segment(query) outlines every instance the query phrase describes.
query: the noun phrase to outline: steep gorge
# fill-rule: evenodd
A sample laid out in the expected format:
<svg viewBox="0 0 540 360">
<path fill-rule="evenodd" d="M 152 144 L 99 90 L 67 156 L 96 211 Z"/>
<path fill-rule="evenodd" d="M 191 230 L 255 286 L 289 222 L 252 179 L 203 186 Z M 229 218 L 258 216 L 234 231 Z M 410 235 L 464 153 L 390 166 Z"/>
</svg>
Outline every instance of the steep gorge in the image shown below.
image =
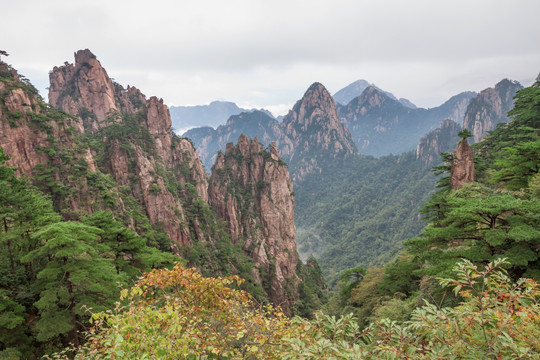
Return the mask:
<svg viewBox="0 0 540 360">
<path fill-rule="evenodd" d="M 88 49 L 75 52 L 75 63 L 54 68 L 50 74 L 50 105 L 45 103 L 31 84 L 22 81 L 11 67 L 1 62 L 0 145 L 10 157 L 9 165 L 19 167 L 19 173 L 28 175 L 38 187 L 51 195 L 57 210 L 68 220 L 77 220 L 95 211 L 109 210 L 120 220 L 143 236 L 150 245 L 184 256 L 208 275 L 236 273 L 246 277 L 256 287 L 265 288 L 265 298 L 289 312 L 298 297 L 297 255 L 294 222 L 294 201 L 288 171 L 273 146 L 266 151 L 255 139 L 252 144 L 246 136 L 239 139 L 238 153 L 254 161 L 247 175 L 245 166 L 235 167 L 225 153 L 215 168 L 224 165 L 231 183 L 213 175 L 210 187 L 201 162 L 191 142 L 172 133 L 169 110 L 158 97 L 147 98 L 132 85 L 126 89 L 112 80 L 96 58 Z M 251 178 L 253 206 L 224 209 L 216 195 L 244 176 Z M 232 222 L 223 223 L 230 209 L 246 232 L 235 232 Z M 238 193 L 249 194 L 246 182 Z"/>
</svg>

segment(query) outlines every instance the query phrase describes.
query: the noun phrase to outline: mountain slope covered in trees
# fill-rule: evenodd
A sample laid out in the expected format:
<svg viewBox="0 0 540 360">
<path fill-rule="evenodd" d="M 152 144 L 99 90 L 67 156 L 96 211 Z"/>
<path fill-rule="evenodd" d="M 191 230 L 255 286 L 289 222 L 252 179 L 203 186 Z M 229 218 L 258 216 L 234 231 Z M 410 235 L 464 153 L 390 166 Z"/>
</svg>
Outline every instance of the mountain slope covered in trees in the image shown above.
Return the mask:
<svg viewBox="0 0 540 360">
<path fill-rule="evenodd" d="M 272 302 L 288 313 L 295 311 L 306 314 L 321 301 L 312 295 L 324 284 L 315 263 L 298 263 L 294 230 L 290 231 L 287 245 L 274 231 L 268 239 L 244 237 L 231 239 L 232 231 L 212 206 L 207 177 L 191 142 L 172 134 L 170 117 L 166 106 L 156 97 L 147 98 L 135 87 L 124 88 L 111 80 L 95 56 L 88 49 L 75 53 L 75 63 L 56 67 L 51 71 L 50 105 L 45 103 L 31 84 L 6 63 L 0 61 L 0 126 L 1 172 L 0 242 L 2 261 L 0 276 L 1 283 L 0 334 L 2 355 L 26 358 L 47 353 L 71 343 L 83 342 L 82 330 L 90 325 L 90 307 L 98 311 L 112 308 L 119 295 L 119 286 L 129 287 L 140 274 L 153 268 L 171 267 L 174 262 L 185 262 L 207 275 L 220 276 L 236 274 L 246 280 L 241 286 L 262 303 Z M 280 194 L 287 198 L 277 198 L 274 186 L 280 183 L 271 176 L 279 172 L 282 179 L 288 179 L 288 170 L 275 151 L 271 154 L 262 147 L 254 149 L 256 157 L 276 165 L 279 171 L 256 174 L 248 184 L 236 183 L 240 174 L 228 171 L 233 161 L 243 161 L 241 157 L 226 158 L 222 164 L 233 181 L 224 186 L 234 194 L 247 196 L 234 211 L 239 219 L 246 219 L 245 230 L 256 235 L 269 232 L 268 225 L 294 229 L 292 188 Z M 289 216 L 270 221 L 250 222 L 266 211 L 265 207 L 248 205 L 256 195 L 258 204 L 288 203 Z M 249 241 L 271 254 L 264 264 L 257 263 L 261 253 L 244 244 Z M 215 177 L 213 187 L 220 187 L 220 177 Z M 224 206 L 231 208 L 232 203 L 226 200 Z M 258 191 L 251 195 L 251 185 Z"/>
</svg>

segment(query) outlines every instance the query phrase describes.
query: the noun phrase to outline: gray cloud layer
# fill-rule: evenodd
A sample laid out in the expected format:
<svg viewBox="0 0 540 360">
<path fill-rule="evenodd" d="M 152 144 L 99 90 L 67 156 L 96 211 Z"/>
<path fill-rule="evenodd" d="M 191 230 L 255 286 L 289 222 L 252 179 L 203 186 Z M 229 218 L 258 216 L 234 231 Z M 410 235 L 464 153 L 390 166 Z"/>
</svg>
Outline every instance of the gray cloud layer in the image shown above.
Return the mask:
<svg viewBox="0 0 540 360">
<path fill-rule="evenodd" d="M 401 97 L 407 97 L 419 105 L 435 105 L 457 92 L 483 89 L 506 77 L 521 81 L 534 79 L 540 70 L 540 23 L 537 19 L 540 9 L 538 0 L 476 0 L 472 1 L 402 0 L 354 1 L 288 0 L 260 1 L 256 0 L 140 1 L 105 1 L 17 0 L 3 5 L 0 20 L 3 35 L 0 47 L 12 55 L 6 59 L 42 89 L 48 84 L 47 71 L 66 61 L 73 62 L 72 53 L 78 49 L 89 48 L 96 54 L 111 76 L 124 85 L 135 85 L 148 95 L 158 95 L 171 104 L 201 104 L 217 99 L 230 100 L 246 106 L 275 106 L 283 108 L 298 99 L 312 82 L 320 81 L 333 92 L 362 77 Z"/>
</svg>

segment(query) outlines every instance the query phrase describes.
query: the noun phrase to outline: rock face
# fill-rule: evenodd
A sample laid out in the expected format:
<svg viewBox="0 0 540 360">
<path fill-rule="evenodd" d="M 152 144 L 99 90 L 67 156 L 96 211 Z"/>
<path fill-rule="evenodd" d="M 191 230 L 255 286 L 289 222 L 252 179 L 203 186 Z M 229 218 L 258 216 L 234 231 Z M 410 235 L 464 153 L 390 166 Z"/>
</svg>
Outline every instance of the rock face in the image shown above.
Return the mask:
<svg viewBox="0 0 540 360">
<path fill-rule="evenodd" d="M 458 138 L 457 135 L 460 130 L 460 126 L 455 121 L 447 119 L 442 121 L 440 127 L 434 130 L 422 138 L 418 144 L 416 152 L 416 157 L 421 160 L 424 164 L 431 164 L 440 160 L 440 153 L 449 151 L 455 147 Z"/>
<path fill-rule="evenodd" d="M 152 224 L 160 224 L 175 245 L 191 244 L 193 239 L 188 226 L 182 225 L 187 222 L 181 200 L 177 196 L 173 195 L 162 177 L 158 175 L 160 166 L 175 173 L 176 181 L 181 184 L 188 182 L 194 183 L 201 198 L 207 202 L 207 182 L 202 165 L 191 143 L 185 139 L 172 138 L 171 129 L 171 120 L 168 109 L 159 98 L 153 97 L 147 100 L 139 90 L 133 87 L 124 88 L 120 85 L 113 82 L 94 55 L 88 50 L 82 50 L 75 53 L 75 63 L 54 68 L 50 75 L 51 83 L 49 97 L 51 105 L 70 114 L 77 116 L 78 131 L 104 135 L 102 139 L 107 145 L 108 157 L 102 164 L 120 186 L 129 186 L 132 190 L 132 195 L 141 201 L 142 206 Z"/>
<path fill-rule="evenodd" d="M 219 152 L 209 183 L 209 202 L 221 218 L 225 220 L 233 242 L 243 244 L 244 252 L 251 257 L 255 265 L 252 276 L 263 286 L 273 303 L 289 311 L 298 295 L 298 280 L 296 273 L 298 258 L 296 247 L 296 232 L 294 222 L 294 204 L 293 187 L 286 164 L 282 161 L 275 146 L 271 144 L 268 152 L 259 143 L 257 137 L 252 142 L 246 135 L 240 135 L 237 146 L 231 143 L 227 144 L 225 153 Z"/>
<path fill-rule="evenodd" d="M 344 160 L 359 153 L 349 131 L 339 120 L 334 100 L 323 85 L 319 83 L 314 83 L 308 89 L 301 100 L 300 99 L 284 118 L 282 125 L 285 133 L 292 141 L 292 148 L 281 147 L 279 151 L 289 164 L 294 180 L 302 180 L 306 175 L 320 172 L 324 162 L 334 162 Z"/>
<path fill-rule="evenodd" d="M 5 165 L 18 167 L 18 173 L 29 175 L 34 167 L 38 164 L 46 161 L 48 155 L 36 151 L 43 147 L 48 146 L 50 142 L 46 140 L 46 134 L 38 129 L 31 128 L 30 126 L 19 126 L 19 124 L 24 124 L 29 125 L 31 122 L 31 114 L 38 114 L 42 111 L 39 105 L 37 93 L 32 94 L 25 90 L 16 70 L 11 68 L 5 63 L 0 60 L 0 73 L 10 81 L 0 82 L 0 119 L 0 145 L 11 159 Z"/>
<path fill-rule="evenodd" d="M 513 107 L 514 102 L 513 98 L 517 92 L 523 88 L 518 82 L 505 79 L 496 84 L 494 88 L 489 88 L 484 90 L 469 103 L 463 122 L 463 128 L 471 131 L 474 136 L 474 142 L 480 142 L 487 133 L 495 129 L 498 123 L 505 123 L 509 121 L 507 114 Z"/>
<path fill-rule="evenodd" d="M 192 264 L 212 271 L 214 276 L 236 271 L 245 273 L 246 254 L 254 261 L 253 278 L 266 292 L 271 301 L 289 311 L 298 297 L 296 237 L 294 222 L 294 200 L 292 184 L 287 168 L 273 143 L 266 151 L 256 138 L 252 143 L 246 136 L 241 136 L 237 147 L 228 143 L 226 152 L 218 156 L 210 186 L 202 164 L 191 142 L 172 134 L 168 108 L 155 96 L 147 100 L 138 89 L 131 87 L 125 89 L 111 80 L 97 59 L 86 49 L 75 54 L 75 63 L 53 68 L 50 99 L 58 110 L 44 103 L 33 86 L 19 78 L 15 70 L 0 61 L 0 144 L 11 158 L 8 165 L 19 167 L 19 172 L 31 175 L 36 186 L 51 195 L 56 208 L 66 219 L 75 220 L 95 211 L 108 210 L 156 246 L 163 248 L 170 246 L 175 253 L 185 255 L 195 242 L 200 252 Z M 244 116 L 268 116 L 262 112 L 258 114 L 239 115 L 230 122 L 245 121 Z M 226 259 L 217 259 L 210 256 L 222 250 L 231 256 Z M 225 226 L 217 215 L 226 221 L 230 237 L 224 232 Z"/>
<path fill-rule="evenodd" d="M 470 183 L 474 181 L 475 176 L 475 172 L 473 154 L 472 150 L 466 138 L 463 138 L 458 144 L 457 148 L 454 152 L 451 164 L 450 185 L 453 189 L 460 189 L 464 183 Z"/>
</svg>

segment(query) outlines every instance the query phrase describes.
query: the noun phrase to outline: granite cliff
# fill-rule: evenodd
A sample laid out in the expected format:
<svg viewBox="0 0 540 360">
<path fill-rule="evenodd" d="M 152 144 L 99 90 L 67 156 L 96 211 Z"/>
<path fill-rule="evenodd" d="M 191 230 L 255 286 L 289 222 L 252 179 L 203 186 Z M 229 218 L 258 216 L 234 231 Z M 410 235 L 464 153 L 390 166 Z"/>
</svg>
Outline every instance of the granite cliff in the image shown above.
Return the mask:
<svg viewBox="0 0 540 360">
<path fill-rule="evenodd" d="M 466 183 L 474 182 L 475 176 L 474 158 L 472 150 L 466 138 L 463 138 L 458 144 L 458 145 L 452 156 L 450 179 L 450 186 L 454 189 L 459 189 Z"/>
<path fill-rule="evenodd" d="M 282 146 L 280 152 L 289 165 L 294 180 L 303 180 L 306 175 L 321 172 L 322 168 L 329 162 L 338 163 L 359 153 L 348 129 L 340 122 L 334 101 L 330 94 L 322 84 L 314 83 L 308 89 L 302 98 L 294 106 L 284 118 L 282 124 L 285 134 L 292 140 L 292 147 Z"/>
<path fill-rule="evenodd" d="M 196 144 L 197 150 L 202 161 L 209 172 L 216 159 L 218 150 L 225 150 L 226 144 L 235 141 L 241 133 L 251 138 L 258 137 L 259 141 L 264 144 L 269 144 L 273 141 L 278 148 L 288 148 L 292 147 L 292 142 L 284 133 L 280 123 L 275 119 L 264 112 L 255 110 L 250 112 L 244 112 L 230 117 L 227 121 L 225 125 L 221 125 L 214 129 L 210 127 L 203 127 L 191 129 L 182 135 L 190 139 Z"/>
<path fill-rule="evenodd" d="M 293 187 L 286 164 L 281 159 L 275 146 L 271 144 L 267 152 L 256 138 L 252 141 L 245 135 L 241 135 L 236 146 L 228 142 L 225 151 L 218 154 L 209 182 L 209 202 L 219 216 L 225 221 L 233 243 L 240 244 L 247 255 L 251 257 L 255 266 L 252 271 L 254 280 L 261 284 L 274 303 L 289 311 L 298 295 L 298 279 L 296 272 L 298 257 L 296 246 L 296 231 L 294 223 L 294 202 Z"/>
<path fill-rule="evenodd" d="M 498 83 L 492 88 L 488 88 L 479 93 L 475 98 L 471 100 L 463 120 L 463 128 L 471 131 L 474 136 L 474 142 L 480 142 L 487 133 L 495 129 L 498 123 L 505 123 L 509 121 L 507 114 L 513 107 L 514 102 L 513 98 L 517 92 L 523 88 L 518 82 L 505 79 Z"/>
<path fill-rule="evenodd" d="M 455 121 L 447 119 L 442 121 L 440 127 L 432 131 L 421 139 L 417 146 L 416 154 L 416 158 L 420 160 L 425 164 L 432 164 L 440 161 L 441 159 L 440 152 L 447 152 L 456 147 L 458 139 L 457 135 L 461 128 Z"/>
<path fill-rule="evenodd" d="M 182 201 L 182 196 L 177 196 L 168 184 L 172 181 L 180 184 L 191 183 L 195 186 L 200 197 L 206 201 L 207 182 L 203 168 L 194 148 L 188 140 L 173 137 L 171 133 L 171 121 L 168 109 L 158 97 L 147 98 L 137 89 L 130 86 L 126 89 L 112 81 L 95 56 L 88 50 L 82 50 L 75 53 L 75 63 L 54 68 L 50 75 L 49 101 L 52 106 L 76 117 L 79 131 L 92 134 L 105 144 L 107 156 L 99 162 L 103 172 L 111 175 L 119 186 L 129 187 L 132 196 L 140 201 L 141 207 L 153 225 L 162 227 L 175 248 L 180 245 L 187 245 L 193 242 L 193 236 L 201 232 L 190 231 L 190 227 L 196 227 L 196 219 L 189 224 Z M 167 170 L 174 180 L 165 178 L 161 169 Z"/>
</svg>

